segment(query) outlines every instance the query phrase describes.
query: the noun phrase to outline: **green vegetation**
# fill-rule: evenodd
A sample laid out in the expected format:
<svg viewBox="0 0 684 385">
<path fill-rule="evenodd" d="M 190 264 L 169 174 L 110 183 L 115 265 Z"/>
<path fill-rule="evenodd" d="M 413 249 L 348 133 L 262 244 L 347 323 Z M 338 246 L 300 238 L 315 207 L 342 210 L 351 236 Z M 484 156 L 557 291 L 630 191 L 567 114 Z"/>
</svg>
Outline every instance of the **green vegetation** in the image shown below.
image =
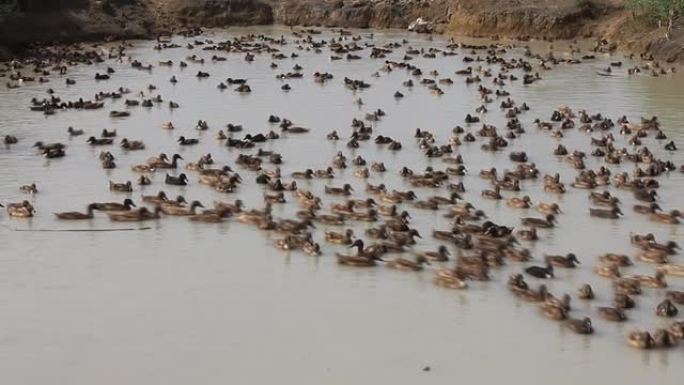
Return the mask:
<svg viewBox="0 0 684 385">
<path fill-rule="evenodd" d="M 656 23 L 660 27 L 665 27 L 666 31 L 665 36 L 668 40 L 671 31 L 676 20 L 684 14 L 684 0 L 626 0 L 626 7 L 631 10 L 635 16 L 641 16 L 645 17 L 651 21 Z"/>
</svg>

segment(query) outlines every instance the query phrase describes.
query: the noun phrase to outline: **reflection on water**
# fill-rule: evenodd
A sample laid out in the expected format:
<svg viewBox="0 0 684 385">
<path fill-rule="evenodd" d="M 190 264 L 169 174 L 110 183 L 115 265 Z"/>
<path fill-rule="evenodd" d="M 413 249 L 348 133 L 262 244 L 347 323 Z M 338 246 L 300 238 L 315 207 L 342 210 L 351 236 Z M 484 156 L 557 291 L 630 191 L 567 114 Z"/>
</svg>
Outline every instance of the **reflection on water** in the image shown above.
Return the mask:
<svg viewBox="0 0 684 385">
<path fill-rule="evenodd" d="M 381 61 L 329 61 L 329 55 L 302 51 L 299 58 L 283 60 L 274 71 L 265 55 L 248 64 L 241 55 L 228 55 L 228 61 L 180 68 L 156 67 L 152 73 L 133 70 L 127 64 L 111 63 L 75 67 L 69 74 L 78 84 L 68 87 L 57 77 L 48 85 L 67 101 L 124 86 L 136 91 L 155 83 L 158 94 L 181 105 L 179 110 L 133 108 L 131 118 L 111 119 L 102 111 L 67 111 L 48 117 L 25 111 L 31 97 L 43 97 L 46 85 L 29 85 L 16 90 L 0 90 L 1 131 L 21 138 L 19 145 L 0 149 L 0 196 L 3 202 L 23 199 L 16 187 L 35 180 L 41 191 L 34 199 L 38 213 L 32 220 L 19 221 L 0 216 L 2 246 L 0 274 L 0 369 L 8 383 L 167 383 L 262 383 L 343 384 L 363 382 L 406 384 L 447 382 L 457 378 L 476 382 L 527 381 L 550 378 L 561 385 L 611 377 L 627 383 L 674 383 L 682 376 L 682 347 L 666 352 L 640 352 L 627 348 L 624 337 L 630 329 L 665 325 L 652 314 L 663 293 L 647 290 L 626 326 L 602 322 L 592 309 L 610 301 L 610 284 L 591 273 L 596 255 L 607 252 L 632 254 L 628 233 L 651 231 L 661 240 L 681 240 L 681 228 L 643 222 L 625 205 L 626 217 L 618 221 L 588 219 L 586 193 L 573 191 L 558 198 L 545 193 L 537 182 L 522 182 L 523 192 L 536 201 L 558 201 L 564 211 L 557 228 L 543 233 L 543 240 L 529 246 L 535 256 L 575 252 L 583 263 L 576 271 L 562 271 L 548 286 L 553 293 L 573 292 L 582 282 L 591 282 L 599 298 L 591 305 L 575 301 L 573 315 L 591 315 L 598 333 L 593 337 L 580 337 L 541 317 L 536 308 L 511 297 L 503 287 L 507 276 L 521 267 L 514 263 L 494 273 L 493 282 L 472 284 L 465 292 L 434 288 L 431 269 L 412 275 L 381 268 L 362 270 L 337 266 L 329 249 L 320 259 L 274 251 L 271 236 L 238 224 L 194 225 L 181 218 L 166 218 L 145 231 L 97 233 L 14 232 L 7 228 L 37 229 L 118 227 L 99 217 L 87 225 L 55 222 L 50 212 L 83 209 L 89 201 L 120 200 L 124 195 L 107 192 L 107 181 L 133 179 L 128 165 L 141 163 L 153 153 L 178 151 L 189 162 L 210 151 L 219 164 L 233 164 L 238 152 L 219 146 L 213 134 L 227 123 L 241 124 L 251 133 L 268 131 L 267 116 L 274 113 L 314 130 L 308 135 L 287 137 L 264 146 L 285 154 L 284 174 L 307 168 L 325 168 L 337 151 L 385 162 L 390 170 L 384 175 L 373 173 L 368 182 L 408 190 L 396 171 L 400 166 L 445 168 L 443 162 L 424 158 L 414 145 L 413 132 L 418 127 L 432 131 L 441 143 L 480 102 L 474 88 L 458 80 L 439 98 L 420 85 L 406 91 L 400 84 L 410 76 L 401 70 L 371 78 Z M 509 86 L 514 98 L 533 107 L 521 118 L 529 133 L 511 144 L 509 151 L 525 150 L 544 173 L 560 172 L 563 180 L 573 180 L 575 172 L 551 154 L 558 140 L 537 133 L 531 123 L 537 116 L 547 120 L 552 109 L 562 105 L 634 119 L 657 114 L 670 138 L 682 143 L 681 75 L 656 78 L 597 77 L 595 71 L 608 65 L 609 58 L 541 73 L 545 80 L 532 86 Z M 476 175 L 481 168 L 510 167 L 506 152 L 485 155 L 476 143 L 459 148 L 471 174 L 463 178 L 467 198 L 499 224 L 517 225 L 520 214 L 497 202 L 480 200 L 479 192 L 488 185 Z M 351 120 L 381 107 L 388 115 L 374 126 L 375 133 L 401 139 L 405 149 L 395 154 L 370 142 L 351 152 L 344 145 L 323 140 L 334 128 L 347 135 Z M 98 149 L 89 148 L 82 138 L 66 139 L 66 126 L 81 128 L 96 136 L 103 128 L 116 129 L 120 137 L 146 141 L 148 151 L 125 154 L 116 147 L 118 169 L 103 171 L 97 159 Z M 171 59 L 176 63 L 192 53 L 185 48 L 158 52 L 142 40 L 129 52 L 146 64 Z M 682 208 L 680 173 L 662 177 L 661 198 L 666 208 Z M 35 155 L 30 147 L 36 140 L 68 142 L 68 157 L 49 161 Z M 206 203 L 228 198 L 200 185 L 193 180 L 187 188 L 165 187 L 166 191 Z M 412 61 L 426 72 L 435 68 L 444 77 L 464 67 L 460 56 Z M 406 37 L 414 47 L 444 46 L 445 42 L 399 32 L 377 32 L 375 43 Z M 448 221 L 439 215 L 413 210 L 415 224 L 427 234 L 434 228 L 448 228 Z M 218 91 L 215 84 L 228 77 L 249 79 L 252 95 Z M 284 94 L 275 75 L 289 71 L 296 62 L 304 67 L 305 78 L 287 80 L 293 90 Z M 260 205 L 261 193 L 248 174 L 239 195 L 250 206 Z M 587 150 L 590 135 L 571 130 L 562 141 L 571 150 Z M 287 32 L 276 27 L 212 33 L 215 41 L 250 31 L 278 35 Z M 369 82 L 373 87 L 355 94 L 340 85 L 344 76 Z M 340 172 L 335 184 L 348 179 L 360 196 L 364 184 L 349 169 Z M 91 76 L 111 65 L 116 71 L 111 82 L 95 82 Z M 332 72 L 336 77 L 325 87 L 312 81 L 312 72 Z M 180 148 L 174 140 L 180 135 L 201 138 L 200 146 Z M 484 121 L 502 127 L 506 120 L 494 105 Z M 323 182 L 303 182 L 301 186 L 323 197 Z M 156 193 L 164 175 L 154 175 L 155 184 L 131 195 Z M 198 119 L 208 120 L 211 130 L 197 133 L 193 128 Z M 276 216 L 292 216 L 294 206 L 276 207 Z M 123 100 L 108 101 L 106 110 L 124 109 Z M 428 236 L 417 244 L 418 250 L 436 247 Z M 173 133 L 161 130 L 160 123 L 171 120 L 177 128 Z M 663 156 L 681 165 L 684 157 L 677 152 Z M 623 202 L 632 205 L 629 192 L 614 191 Z M 653 268 L 640 263 L 633 271 L 652 274 Z M 199 80 L 194 76 L 200 68 L 212 77 Z M 427 189 L 415 189 L 419 197 L 435 194 Z M 365 107 L 353 106 L 353 97 L 362 97 Z M 399 89 L 407 96 L 399 101 L 391 97 Z M 400 60 L 404 50 L 397 50 L 390 58 Z M 586 167 L 596 168 L 600 163 L 590 158 Z M 672 279 L 671 286 L 682 290 L 682 282 Z M 173 74 L 180 80 L 175 86 L 167 81 Z M 284 52 L 295 51 L 295 43 L 284 47 Z M 193 51 L 209 59 L 212 52 Z M 631 171 L 629 164 L 613 169 Z M 184 37 L 173 38 L 185 47 Z"/>
</svg>

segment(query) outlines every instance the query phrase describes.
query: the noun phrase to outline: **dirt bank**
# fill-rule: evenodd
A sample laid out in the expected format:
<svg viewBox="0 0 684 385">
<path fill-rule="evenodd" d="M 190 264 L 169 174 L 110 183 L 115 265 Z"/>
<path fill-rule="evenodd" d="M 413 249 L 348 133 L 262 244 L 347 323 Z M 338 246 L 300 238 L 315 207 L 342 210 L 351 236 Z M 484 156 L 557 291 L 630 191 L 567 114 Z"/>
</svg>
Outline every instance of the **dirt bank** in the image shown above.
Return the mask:
<svg viewBox="0 0 684 385">
<path fill-rule="evenodd" d="M 651 53 L 658 58 L 684 61 L 684 28 L 677 24 L 669 41 L 664 38 L 664 32 L 634 19 L 624 8 L 622 0 L 0 0 L 0 55 L 21 49 L 34 42 L 75 41 L 111 38 L 153 37 L 160 32 L 171 32 L 188 27 L 220 27 L 236 25 L 280 24 L 291 25 L 360 28 L 405 28 L 419 16 L 434 23 L 436 32 L 484 37 L 543 38 L 568 38 L 589 37 L 608 40 L 609 46 L 622 48 L 637 53 Z"/>
</svg>

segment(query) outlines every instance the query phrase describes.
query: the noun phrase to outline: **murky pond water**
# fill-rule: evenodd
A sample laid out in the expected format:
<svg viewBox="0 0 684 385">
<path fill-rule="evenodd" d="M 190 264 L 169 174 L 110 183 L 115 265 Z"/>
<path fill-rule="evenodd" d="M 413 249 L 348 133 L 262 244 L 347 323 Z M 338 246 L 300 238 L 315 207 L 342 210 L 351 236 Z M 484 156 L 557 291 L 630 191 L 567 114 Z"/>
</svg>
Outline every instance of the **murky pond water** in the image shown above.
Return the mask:
<svg viewBox="0 0 684 385">
<path fill-rule="evenodd" d="M 646 352 L 629 349 L 624 340 L 629 330 L 667 325 L 670 320 L 657 319 L 653 310 L 665 291 L 647 289 L 624 325 L 600 320 L 595 306 L 611 303 L 610 283 L 591 272 L 598 255 L 608 252 L 636 254 L 629 242 L 630 232 L 653 232 L 659 241 L 682 241 L 682 227 L 653 223 L 631 211 L 632 193 L 609 187 L 623 202 L 624 219 L 602 220 L 588 216 L 587 191 L 572 189 L 562 197 L 544 192 L 541 181 L 523 181 L 521 193 L 504 193 L 505 197 L 529 195 L 533 201 L 558 202 L 563 210 L 556 228 L 541 232 L 540 242 L 525 243 L 540 264 L 544 254 L 576 253 L 582 263 L 577 269 L 560 271 L 547 285 L 554 294 L 574 293 L 581 283 L 591 282 L 598 296 L 591 304 L 574 299 L 572 317 L 591 316 L 597 333 L 589 337 L 579 336 L 540 315 L 536 306 L 516 299 L 504 288 L 507 276 L 525 266 L 514 262 L 492 272 L 492 282 L 472 282 L 466 291 L 445 290 L 433 286 L 435 264 L 416 274 L 383 268 L 357 269 L 338 266 L 333 253 L 344 249 L 323 244 L 320 225 L 315 236 L 325 251 L 318 259 L 298 253 L 285 254 L 272 247 L 274 236 L 232 221 L 215 225 L 190 223 L 184 218 L 166 218 L 150 224 L 152 230 L 125 232 L 19 232 L 11 230 L 94 229 L 118 227 L 102 215 L 80 224 L 58 222 L 51 212 L 84 209 L 88 202 L 122 200 L 126 194 L 108 192 L 107 181 L 135 180 L 129 168 L 160 152 L 179 153 L 189 162 L 210 151 L 217 164 L 233 165 L 240 151 L 223 147 L 214 134 L 228 123 L 243 124 L 246 134 L 278 129 L 265 121 L 271 113 L 313 129 L 307 135 L 288 135 L 259 147 L 284 154 L 283 175 L 298 170 L 327 167 L 337 151 L 387 164 L 388 173 L 371 173 L 368 182 L 402 190 L 411 188 L 396 172 L 403 165 L 420 171 L 429 165 L 442 170 L 447 164 L 423 156 L 412 137 L 416 128 L 430 130 L 442 144 L 452 135 L 451 130 L 481 103 L 475 85 L 466 86 L 454 72 L 465 67 L 462 50 L 457 57 L 415 58 L 411 63 L 455 80 L 440 97 L 418 84 L 410 91 L 401 84 L 412 76 L 401 69 L 372 78 L 382 60 L 331 61 L 327 48 L 321 54 L 298 50 L 289 31 L 276 27 L 215 31 L 204 36 L 218 41 L 249 32 L 286 36 L 290 43 L 279 48 L 285 53 L 298 52 L 300 57 L 277 61 L 279 68 L 272 69 L 266 53 L 247 63 L 243 54 L 225 54 L 227 62 L 211 62 L 212 51 L 180 49 L 154 51 L 153 42 L 137 41 L 127 53 L 142 62 L 156 64 L 151 73 L 115 61 L 71 68 L 68 75 L 78 82 L 70 87 L 56 74 L 47 85 L 27 84 L 15 90 L 0 89 L 0 134 L 18 136 L 20 143 L 0 150 L 0 196 L 3 203 L 25 199 L 17 186 L 36 181 L 40 191 L 32 200 L 38 212 L 30 221 L 0 216 L 0 378 L 12 384 L 226 383 L 346 384 L 353 383 L 401 384 L 465 382 L 490 383 L 503 381 L 568 384 L 606 380 L 626 383 L 678 384 L 684 374 L 684 347 Z M 534 128 L 534 118 L 548 119 L 553 109 L 562 106 L 599 112 L 614 119 L 657 115 L 668 138 L 683 144 L 682 75 L 598 77 L 596 73 L 617 58 L 601 56 L 581 65 L 563 65 L 541 73 L 543 80 L 527 87 L 519 81 L 506 87 L 518 103 L 525 101 L 532 109 L 520 116 L 527 133 L 496 154 L 480 151 L 481 140 L 458 147 L 470 173 L 461 179 L 468 190 L 463 196 L 497 223 L 519 227 L 519 217 L 540 215 L 511 209 L 502 201 L 481 200 L 479 191 L 490 186 L 476 174 L 485 167 L 513 168 L 507 153 L 524 150 L 543 173 L 558 173 L 569 184 L 577 172 L 552 153 L 559 141 Z M 130 118 L 111 119 L 106 111 L 126 109 L 123 99 L 107 100 L 104 111 L 61 111 L 48 117 L 27 110 L 31 97 L 44 97 L 48 85 L 65 101 L 126 87 L 137 93 L 152 83 L 158 87 L 154 93 L 181 105 L 172 111 L 166 105 L 129 108 Z M 164 173 L 155 174 L 152 186 L 136 187 L 130 198 L 163 190 L 210 205 L 213 200 L 243 199 L 249 207 L 262 207 L 262 188 L 254 183 L 254 174 L 240 169 L 245 182 L 234 195 L 221 194 L 197 182 L 195 173 L 188 187 L 163 186 Z M 368 141 L 355 150 L 324 138 L 334 129 L 347 138 L 351 121 L 379 108 L 388 114 L 373 126 L 375 133 L 401 140 L 404 149 L 395 153 Z M 84 139 L 105 129 L 116 129 L 120 137 L 146 141 L 147 151 L 127 153 L 117 147 L 108 148 L 117 158 L 117 169 L 103 170 L 97 157 L 101 149 L 88 146 Z M 423 235 L 415 250 L 436 249 L 431 230 L 450 228 L 441 212 L 421 211 L 407 205 Z M 660 178 L 659 201 L 664 209 L 684 208 L 682 174 L 674 172 Z M 374 33 L 373 44 L 404 39 L 414 48 L 445 47 L 448 41 L 390 31 Z M 37 141 L 68 143 L 67 157 L 46 161 L 30 147 Z M 590 152 L 590 134 L 569 130 L 560 142 L 570 149 Z M 229 77 L 250 79 L 251 95 L 217 90 L 217 83 Z M 338 172 L 332 184 L 352 183 L 356 197 L 364 197 L 365 181 L 354 176 L 354 167 Z M 644 140 L 662 159 L 684 164 L 682 152 L 665 153 L 662 142 L 649 137 Z M 304 78 L 287 80 L 293 89 L 285 93 L 275 75 L 290 71 L 296 63 L 303 67 Z M 161 60 L 177 62 L 194 53 L 207 60 L 187 68 L 155 66 Z M 482 119 L 503 129 L 506 120 L 496 100 Z M 330 203 L 322 179 L 298 183 Z M 343 86 L 343 77 L 366 80 L 372 87 L 355 93 Z M 116 71 L 109 81 L 95 82 L 93 75 L 111 65 Z M 179 135 L 201 138 L 198 146 L 181 147 L 175 142 Z M 326 86 L 314 82 L 311 73 L 330 72 L 335 76 Z M 291 217 L 298 207 L 275 205 L 274 216 Z M 654 274 L 654 266 L 638 262 L 629 273 Z M 87 135 L 68 139 L 67 126 L 84 129 Z M 211 129 L 202 133 L 193 129 L 198 119 L 207 120 Z M 613 172 L 632 171 L 633 163 L 610 167 Z M 413 188 L 421 199 L 441 192 Z M 670 288 L 684 290 L 684 281 L 671 277 Z M 596 169 L 603 161 L 589 156 L 586 167 Z M 406 48 L 398 48 L 387 59 L 401 60 Z M 160 128 L 168 120 L 178 128 L 171 132 Z M 208 79 L 196 79 L 198 69 L 211 73 Z M 626 138 L 614 132 L 620 147 L 626 146 Z M 507 55 L 521 57 L 523 49 L 511 49 Z M 183 46 L 195 39 L 172 38 Z M 403 99 L 392 98 L 397 89 L 406 94 Z M 359 96 L 365 103 L 361 108 L 352 102 Z"/>
</svg>

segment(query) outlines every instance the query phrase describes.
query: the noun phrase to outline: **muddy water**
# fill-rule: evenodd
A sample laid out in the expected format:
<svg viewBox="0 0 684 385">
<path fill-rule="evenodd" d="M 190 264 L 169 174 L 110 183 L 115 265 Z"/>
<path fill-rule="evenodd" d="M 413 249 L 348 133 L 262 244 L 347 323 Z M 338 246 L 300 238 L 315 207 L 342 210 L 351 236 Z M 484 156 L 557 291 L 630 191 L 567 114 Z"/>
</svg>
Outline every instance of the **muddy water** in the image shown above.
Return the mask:
<svg viewBox="0 0 684 385">
<path fill-rule="evenodd" d="M 0 149 L 0 196 L 5 203 L 24 199 L 17 186 L 36 181 L 41 192 L 32 199 L 38 212 L 32 220 L 9 219 L 4 212 L 0 217 L 0 372 L 7 383 L 25 384 L 216 383 L 381 384 L 450 383 L 457 379 L 471 383 L 517 382 L 570 384 L 610 379 L 624 383 L 679 383 L 684 372 L 684 350 L 641 352 L 627 348 L 624 335 L 634 328 L 651 328 L 668 323 L 655 317 L 653 308 L 665 293 L 647 289 L 626 324 L 617 325 L 599 320 L 594 307 L 611 302 L 610 284 L 591 273 L 597 255 L 606 252 L 635 254 L 628 240 L 629 232 L 654 232 L 660 241 L 682 241 L 681 227 L 654 224 L 630 211 L 634 200 L 629 192 L 611 189 L 623 202 L 624 219 L 600 220 L 588 217 L 586 191 L 572 190 L 560 197 L 545 193 L 539 182 L 523 182 L 521 195 L 529 195 L 533 201 L 558 202 L 564 211 L 555 230 L 541 231 L 542 240 L 528 246 L 539 262 L 544 254 L 576 253 L 583 264 L 573 271 L 560 271 L 548 285 L 553 294 L 573 293 L 582 282 L 591 282 L 599 297 L 592 304 L 574 300 L 573 317 L 591 316 L 597 333 L 590 337 L 578 336 L 541 317 L 536 307 L 513 298 L 505 289 L 506 277 L 524 266 L 514 263 L 493 272 L 492 282 L 471 284 L 466 291 L 441 290 L 432 284 L 435 265 L 419 273 L 402 273 L 381 267 L 363 270 L 339 267 L 332 256 L 339 249 L 325 245 L 321 258 L 275 251 L 270 235 L 230 221 L 219 225 L 192 224 L 183 218 L 163 218 L 146 231 L 100 233 L 16 232 L 22 230 L 118 228 L 102 216 L 83 224 L 57 222 L 51 212 L 83 209 L 88 202 L 120 200 L 127 195 L 107 192 L 107 181 L 134 180 L 130 167 L 159 152 L 179 152 L 189 162 L 210 151 L 217 163 L 233 165 L 239 151 L 223 148 L 213 135 L 228 123 L 242 124 L 251 134 L 276 129 L 265 122 L 272 113 L 313 129 L 309 135 L 290 135 L 262 146 L 284 154 L 283 174 L 307 168 L 325 168 L 337 151 L 385 162 L 389 170 L 385 175 L 372 173 L 369 182 L 403 190 L 410 188 L 396 175 L 399 166 L 445 168 L 444 162 L 423 158 L 413 139 L 414 128 L 428 129 L 443 143 L 463 117 L 480 104 L 475 86 L 466 86 L 452 72 L 465 67 L 460 56 L 413 60 L 425 72 L 434 69 L 456 81 L 439 98 L 420 85 L 408 91 L 400 84 L 411 76 L 400 70 L 371 77 L 382 61 L 329 61 L 329 52 L 298 51 L 294 42 L 282 48 L 286 54 L 297 50 L 301 57 L 279 61 L 274 71 L 266 54 L 249 63 L 233 53 L 226 62 L 211 63 L 212 52 L 181 49 L 154 51 L 152 42 L 138 41 L 128 53 L 146 64 L 171 59 L 176 63 L 194 52 L 208 60 L 204 65 L 192 64 L 185 69 L 156 66 L 152 73 L 134 70 L 126 63 L 111 62 L 69 70 L 77 84 L 67 87 L 57 75 L 46 85 L 27 85 L 15 90 L 0 90 L 1 133 L 19 136 L 20 144 Z M 507 152 L 524 150 L 544 173 L 560 172 L 566 184 L 574 179 L 575 171 L 551 154 L 558 141 L 532 127 L 534 118 L 548 119 L 553 108 L 563 105 L 616 117 L 658 116 L 668 137 L 682 144 L 682 76 L 599 77 L 595 73 L 617 58 L 600 56 L 595 62 L 541 72 L 544 80 L 531 86 L 516 84 L 507 87 L 515 99 L 532 107 L 520 118 L 529 132 L 500 153 L 482 153 L 479 141 L 458 148 L 471 174 L 462 178 L 467 190 L 465 197 L 497 223 L 518 226 L 520 216 L 536 216 L 478 197 L 487 184 L 476 175 L 482 167 L 511 168 Z M 26 111 L 31 97 L 44 97 L 48 85 L 66 101 L 125 86 L 136 92 L 153 83 L 164 99 L 179 102 L 181 107 L 130 108 L 131 118 L 111 119 L 105 111 L 124 108 L 122 99 L 108 102 L 104 111 L 64 111 L 48 117 Z M 352 152 L 341 142 L 327 142 L 324 136 L 334 128 L 347 137 L 351 119 L 381 107 L 388 115 L 374 126 L 375 133 L 399 138 L 405 149 L 393 153 L 368 141 Z M 161 189 L 209 204 L 214 200 L 242 198 L 251 207 L 261 205 L 261 190 L 247 171 L 240 171 L 246 182 L 235 195 L 223 195 L 198 184 L 194 174 L 188 187 L 163 186 L 163 172 L 153 176 L 154 184 L 129 194 L 135 200 Z M 112 146 L 119 168 L 102 171 L 95 150 L 84 143 L 85 137 L 98 134 L 102 128 L 116 129 L 121 137 L 146 141 L 147 151 L 126 153 Z M 438 246 L 429 236 L 432 229 L 447 229 L 450 223 L 439 214 L 409 208 L 424 238 L 414 247 L 421 251 Z M 661 177 L 661 205 L 666 209 L 683 208 L 681 173 Z M 376 32 L 375 44 L 406 38 L 413 47 L 444 47 L 448 42 L 395 32 Z M 69 156 L 48 162 L 30 148 L 36 140 L 67 142 Z M 248 79 L 253 91 L 249 96 L 216 89 L 217 83 L 228 77 Z M 305 78 L 288 80 L 293 90 L 283 93 L 274 75 L 290 71 L 296 62 L 304 67 Z M 570 149 L 589 151 L 590 135 L 573 130 L 561 141 Z M 217 41 L 250 32 L 280 35 L 288 30 L 267 28 L 213 32 L 209 37 Z M 364 197 L 364 181 L 353 176 L 353 168 L 339 173 L 333 184 L 352 183 L 356 197 Z M 373 87 L 355 94 L 341 85 L 344 76 L 367 81 Z M 664 159 L 684 163 L 681 153 L 663 154 L 662 143 L 648 137 L 645 142 Z M 505 120 L 495 101 L 483 119 L 502 128 Z M 312 72 L 331 72 L 336 77 L 325 86 L 312 82 Z M 103 72 L 108 65 L 117 70 L 110 81 L 94 82 L 93 72 Z M 201 138 L 198 146 L 180 148 L 175 141 L 179 135 Z M 300 185 L 323 197 L 323 181 L 314 181 Z M 292 203 L 275 209 L 276 216 L 291 216 L 297 208 Z M 86 136 L 67 139 L 68 125 L 86 130 Z M 639 263 L 628 272 L 653 274 L 654 266 Z M 199 133 L 193 128 L 198 119 L 208 120 L 211 130 Z M 683 291 L 684 281 L 672 278 L 669 286 Z M 169 120 L 178 128 L 170 133 L 159 126 Z M 433 190 L 414 189 L 420 198 L 436 194 Z M 197 80 L 197 70 L 210 72 L 211 78 Z M 391 96 L 399 89 L 407 96 L 399 101 Z M 405 50 L 399 49 L 389 58 L 400 60 Z M 597 159 L 588 159 L 587 168 L 599 167 Z M 360 108 L 351 102 L 358 96 L 366 103 Z M 631 171 L 631 163 L 610 169 Z M 173 74 L 180 80 L 175 86 L 167 81 Z M 175 37 L 173 41 L 185 46 L 186 38 Z M 522 50 L 514 49 L 508 55 L 521 56 Z"/>
</svg>

